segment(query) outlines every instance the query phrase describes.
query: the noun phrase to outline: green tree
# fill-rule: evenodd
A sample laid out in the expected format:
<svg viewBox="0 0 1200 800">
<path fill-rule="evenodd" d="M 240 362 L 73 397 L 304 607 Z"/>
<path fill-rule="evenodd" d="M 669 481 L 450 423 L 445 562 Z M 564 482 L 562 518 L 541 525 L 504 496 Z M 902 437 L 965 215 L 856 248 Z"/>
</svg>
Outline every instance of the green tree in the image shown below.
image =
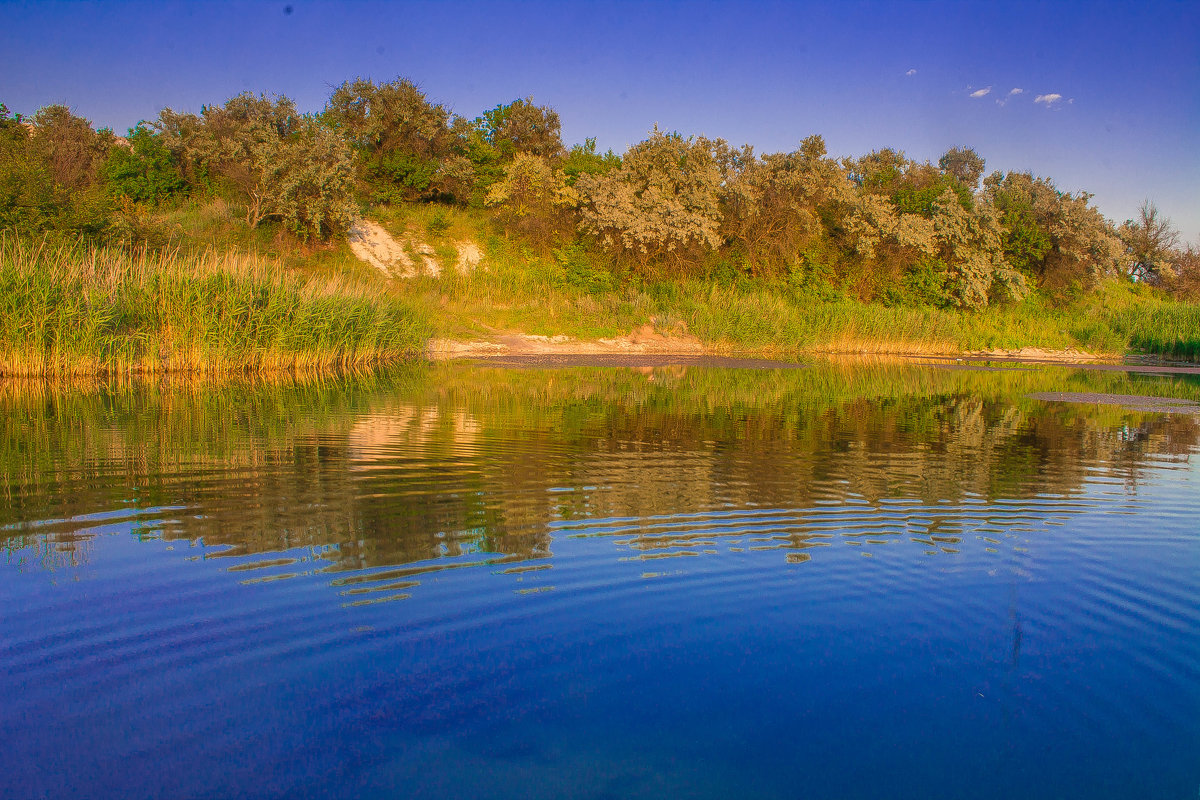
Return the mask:
<svg viewBox="0 0 1200 800">
<path fill-rule="evenodd" d="M 980 179 L 984 173 L 985 161 L 973 148 L 953 147 L 943 154 L 939 160 L 938 164 L 943 173 L 957 181 L 962 185 L 973 191 L 978 188 Z"/>
<path fill-rule="evenodd" d="M 574 186 L 580 175 L 601 175 L 620 167 L 621 159 L 610 149 L 602 154 L 597 152 L 596 141 L 595 137 L 588 137 L 583 144 L 573 145 L 562 159 L 561 166 L 568 184 Z"/>
<path fill-rule="evenodd" d="M 914 164 L 902 152 L 889 148 L 884 148 L 855 159 L 849 158 L 843 159 L 843 165 L 850 180 L 862 190 L 883 195 L 890 195 Z"/>
<path fill-rule="evenodd" d="M 93 184 L 93 170 L 99 139 L 86 121 L 72 115 L 59 105 L 39 112 L 42 127 L 19 116 L 12 116 L 6 106 L 0 103 L 0 228 L 36 237 L 55 232 L 91 238 L 103 238 L 109 230 L 112 208 L 104 194 Z"/>
<path fill-rule="evenodd" d="M 859 190 L 851 199 L 834 210 L 838 245 L 843 249 L 839 277 L 842 283 L 852 288 L 861 299 L 869 300 L 891 291 L 903 283 L 907 271 L 915 264 L 936 254 L 935 223 L 921 215 L 899 212 L 887 195 Z"/>
<path fill-rule="evenodd" d="M 48 171 L 34 153 L 30 145 L 30 130 L 19 115 L 12 117 L 6 105 L 0 104 L 0 227 L 28 233 L 52 227 L 51 222 L 65 192 L 56 192 Z"/>
<path fill-rule="evenodd" d="M 1002 248 L 1005 258 L 1012 267 L 1033 280 L 1039 276 L 1044 259 L 1053 246 L 1048 231 L 1040 226 L 1032 208 L 1032 197 L 1021 192 L 1005 191 L 992 191 L 988 195 L 1000 216 Z"/>
<path fill-rule="evenodd" d="M 1170 268 L 1163 273 L 1164 283 L 1169 290 L 1178 298 L 1194 301 L 1200 301 L 1200 247 L 1190 244 L 1175 251 Z"/>
<path fill-rule="evenodd" d="M 101 170 L 102 178 L 110 193 L 136 201 L 156 203 L 181 193 L 186 189 L 186 184 L 178 164 L 159 134 L 142 122 L 128 131 L 128 146 L 117 145 L 111 148 Z"/>
<path fill-rule="evenodd" d="M 304 238 L 325 238 L 346 231 L 354 216 L 352 200 L 353 156 L 344 140 L 317 119 L 299 115 L 291 99 L 245 93 L 229 99 L 224 106 L 205 106 L 199 118 L 165 110 L 159 121 L 166 145 L 192 165 L 191 173 L 209 175 L 245 206 L 245 221 L 251 228 L 273 218 Z"/>
<path fill-rule="evenodd" d="M 276 193 L 273 183 L 281 164 L 284 142 L 298 131 L 301 118 L 290 98 L 278 96 L 273 99 L 247 92 L 231 98 L 222 106 L 204 106 L 199 120 L 178 120 L 172 125 L 163 125 L 163 133 L 169 136 L 178 129 L 183 137 L 180 144 L 185 158 L 198 164 L 197 171 L 215 176 L 245 207 L 245 221 L 252 228 L 277 213 L 273 203 Z M 174 115 L 168 108 L 163 115 Z"/>
<path fill-rule="evenodd" d="M 454 138 L 454 151 L 465 166 L 458 168 L 458 172 L 465 177 L 469 174 L 469 180 L 460 183 L 455 193 L 456 199 L 467 201 L 476 206 L 484 206 L 489 189 L 503 177 L 505 164 L 500 154 L 487 139 L 481 118 L 471 120 L 461 116 L 455 116 L 450 127 Z"/>
<path fill-rule="evenodd" d="M 964 209 L 956 192 L 948 187 L 936 202 L 933 221 L 939 256 L 946 267 L 945 288 L 949 305 L 972 309 L 985 307 L 992 300 L 1019 300 L 1029 292 L 1024 276 L 1004 261 L 1001 240 L 1002 229 L 996 211 L 988 205 L 981 205 L 970 210 Z"/>
<path fill-rule="evenodd" d="M 496 150 L 502 160 L 508 160 L 521 153 L 553 159 L 560 157 L 564 154 L 559 116 L 556 111 L 547 106 L 536 106 L 531 97 L 496 106 L 485 112 L 480 119 L 480 128 L 485 138 Z"/>
<path fill-rule="evenodd" d="M 1072 288 L 1085 289 L 1092 288 L 1103 275 L 1115 273 L 1124 256 L 1124 247 L 1114 228 L 1090 203 L 1091 195 L 1085 192 L 1074 194 L 1059 191 L 1049 179 L 1035 178 L 1028 172 L 996 173 L 984 180 L 984 197 L 1001 213 L 1001 224 L 1006 232 L 1001 239 L 1012 266 L 1023 270 L 1041 286 L 1056 294 Z"/>
<path fill-rule="evenodd" d="M 333 92 L 323 113 L 324 120 L 357 150 L 359 180 L 371 199 L 378 202 L 433 200 L 446 196 L 457 199 L 469 196 L 472 177 L 469 161 L 460 150 L 460 135 L 451 129 L 451 112 L 444 106 L 430 102 L 425 93 L 410 80 L 401 78 L 383 84 L 360 78 L 344 83 Z"/>
<path fill-rule="evenodd" d="M 824 140 L 818 134 L 805 139 L 796 151 L 755 157 L 748 149 L 732 160 L 736 168 L 727 170 L 722 189 L 723 217 L 723 236 L 745 254 L 751 269 L 756 273 L 782 269 L 794 262 L 801 250 L 825 234 L 822 215 L 837 205 L 851 203 L 854 193 L 853 186 L 836 160 L 827 157 Z"/>
<path fill-rule="evenodd" d="M 109 130 L 95 131 L 88 120 L 74 115 L 64 105 L 51 105 L 41 109 L 33 116 L 33 134 L 31 142 L 34 151 L 47 167 L 52 180 L 69 190 L 80 190 L 96 184 L 99 177 L 99 169 L 115 139 Z"/>
<path fill-rule="evenodd" d="M 965 209 L 970 210 L 973 202 L 972 193 L 973 184 L 969 185 L 954 174 L 925 162 L 912 161 L 901 152 L 886 148 L 856 159 L 844 159 L 844 164 L 851 179 L 861 192 L 887 196 L 899 214 L 915 214 L 930 220 L 934 216 L 936 202 L 947 188 L 952 188 Z M 965 152 L 982 162 L 972 151 L 959 151 L 959 158 Z"/>
<path fill-rule="evenodd" d="M 160 143 L 168 150 L 173 161 L 177 164 L 189 190 L 210 192 L 219 188 L 216 184 L 217 176 L 210 173 L 208 162 L 202 158 L 198 144 L 200 140 L 208 135 L 204 130 L 205 121 L 202 116 L 184 112 L 176 112 L 169 108 L 163 108 L 152 126 L 159 138 Z M 208 107 L 202 106 L 202 114 Z"/>
</svg>

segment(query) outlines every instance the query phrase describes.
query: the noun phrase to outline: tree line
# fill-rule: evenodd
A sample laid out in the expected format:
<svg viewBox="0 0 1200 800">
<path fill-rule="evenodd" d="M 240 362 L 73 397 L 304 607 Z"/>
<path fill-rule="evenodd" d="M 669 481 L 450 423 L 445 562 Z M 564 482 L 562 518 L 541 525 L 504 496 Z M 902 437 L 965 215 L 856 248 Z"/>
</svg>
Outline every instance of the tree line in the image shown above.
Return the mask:
<svg viewBox="0 0 1200 800">
<path fill-rule="evenodd" d="M 308 241 L 342 237 L 357 215 L 375 204 L 432 203 L 489 208 L 499 229 L 558 259 L 582 261 L 590 275 L 747 277 L 837 289 L 867 301 L 973 309 L 1020 299 L 1036 288 L 1061 297 L 1089 290 L 1106 276 L 1119 275 L 1164 286 L 1183 296 L 1200 296 L 1200 259 L 1151 203 L 1118 227 L 1103 217 L 1086 192 L 1063 192 L 1049 179 L 1018 171 L 985 173 L 985 160 L 971 148 L 953 147 L 935 163 L 916 161 L 889 147 L 859 157 L 833 158 L 820 135 L 808 136 L 792 152 L 763 154 L 719 140 L 655 129 L 623 153 L 598 152 L 594 138 L 567 148 L 556 111 L 524 97 L 470 119 L 453 113 L 405 78 L 383 83 L 358 78 L 336 87 L 321 113 L 304 114 L 286 97 L 243 93 L 195 114 L 163 109 L 156 121 L 139 123 L 121 138 L 57 106 L 48 106 L 27 119 L 0 105 L 0 226 L 31 236 L 56 231 L 93 239 L 134 240 L 149 210 L 188 197 L 224 197 L 237 205 L 250 228 L 273 223 Z"/>
</svg>

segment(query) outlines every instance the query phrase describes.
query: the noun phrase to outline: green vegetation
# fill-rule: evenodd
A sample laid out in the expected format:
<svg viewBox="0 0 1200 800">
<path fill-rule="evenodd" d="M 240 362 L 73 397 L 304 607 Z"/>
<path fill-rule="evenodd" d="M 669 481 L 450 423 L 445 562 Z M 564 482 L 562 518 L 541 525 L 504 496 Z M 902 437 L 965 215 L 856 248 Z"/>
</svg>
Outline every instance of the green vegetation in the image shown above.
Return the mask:
<svg viewBox="0 0 1200 800">
<path fill-rule="evenodd" d="M 597 152 L 594 139 L 566 148 L 557 113 L 526 98 L 495 106 L 472 119 L 455 114 L 405 78 L 382 84 L 360 78 L 338 86 L 321 113 L 303 114 L 289 98 L 245 93 L 191 115 L 167 109 L 119 137 L 52 105 L 25 119 L 0 106 L 0 228 L 6 232 L 4 275 L 34 274 L 29 254 L 64 259 L 42 270 L 64 310 L 35 305 L 3 330 L 7 370 L 184 368 L 351 363 L 420 350 L 411 338 L 427 328 L 443 336 L 481 335 L 498 329 L 585 337 L 618 335 L 650 323 L 662 334 L 693 334 L 716 350 L 791 354 L 814 351 L 913 352 L 1072 347 L 1110 354 L 1138 351 L 1179 358 L 1200 358 L 1200 258 L 1148 201 L 1137 218 L 1116 226 L 1098 212 L 1087 193 L 1062 193 L 1049 179 L 1019 172 L 985 174 L 984 158 L 969 148 L 953 147 L 933 165 L 885 148 L 860 157 L 832 158 L 820 135 L 809 135 L 793 152 L 763 154 L 719 140 L 655 130 L 623 154 Z M 182 285 L 214 272 L 196 263 L 256 264 L 249 272 L 277 287 L 325 286 L 321 309 L 338 308 L 324 327 L 311 318 L 296 323 L 313 334 L 311 354 L 289 333 L 266 335 L 236 315 L 202 336 L 200 318 L 215 318 L 211 309 L 172 306 L 179 318 L 131 322 L 121 305 L 117 323 L 75 320 L 87 278 L 73 272 L 88 247 L 174 278 L 179 296 L 207 296 Z M 414 265 L 433 258 L 442 274 L 397 283 L 355 260 L 345 240 L 348 228 L 365 214 L 395 234 Z M 397 331 L 387 335 L 333 320 L 360 319 L 368 296 L 378 319 L 396 317 Z M 170 359 L 151 358 L 146 343 L 167 329 L 189 331 Z M 483 259 L 477 270 L 455 270 L 461 242 L 478 243 Z M 2 302 L 14 309 L 27 302 L 11 292 L 36 290 L 7 277 Z"/>
<path fill-rule="evenodd" d="M 266 371 L 365 367 L 412 358 L 421 352 L 429 331 L 421 314 L 406 303 L 344 280 L 302 279 L 277 269 L 276 264 L 251 256 L 138 251 L 80 245 L 30 247 L 13 237 L 0 237 L 0 376 L 18 376 L 161 371 L 213 372 L 243 370 Z"/>
<path fill-rule="evenodd" d="M 446 242 L 473 240 L 485 244 L 485 268 L 462 274 L 450 269 L 437 278 L 421 277 L 404 282 L 404 295 L 425 308 L 441 338 L 481 337 L 497 330 L 517 330 L 540 335 L 566 334 L 587 339 L 618 336 L 649 322 L 663 335 L 694 334 L 716 352 L 769 354 L 790 357 L 815 352 L 902 353 L 946 353 L 1035 347 L 1053 350 L 1072 348 L 1099 353 L 1143 352 L 1171 358 L 1196 358 L 1200 353 L 1200 304 L 1173 300 L 1157 287 L 1115 279 L 1103 280 L 1094 291 L 1060 302 L 1041 292 L 978 312 L 932 306 L 860 301 L 844 290 L 787 278 L 749 278 L 719 261 L 709 262 L 706 273 L 695 277 L 643 276 L 580 244 L 563 245 L 543 254 L 525 237 L 504 238 L 493 233 L 494 218 L 485 211 L 427 205 L 392 207 L 377 218 L 399 237 L 418 237 L 439 251 Z M 437 236 L 430 233 L 430 221 L 438 219 L 448 228 Z"/>
</svg>

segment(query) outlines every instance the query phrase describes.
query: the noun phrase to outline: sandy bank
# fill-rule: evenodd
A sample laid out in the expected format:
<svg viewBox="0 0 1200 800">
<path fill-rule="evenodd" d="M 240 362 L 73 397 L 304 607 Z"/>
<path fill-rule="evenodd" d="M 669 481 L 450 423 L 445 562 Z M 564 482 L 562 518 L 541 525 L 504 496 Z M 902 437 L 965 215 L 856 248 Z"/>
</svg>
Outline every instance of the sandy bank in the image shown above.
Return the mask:
<svg viewBox="0 0 1200 800">
<path fill-rule="evenodd" d="M 592 340 L 579 340 L 563 335 L 551 337 L 518 333 L 497 334 L 491 341 L 476 340 L 466 341 L 446 339 L 432 339 L 427 349 L 428 356 L 434 360 L 446 360 L 460 358 L 483 358 L 504 356 L 661 354 L 701 356 L 706 350 L 698 339 L 688 336 L 667 336 L 657 333 L 651 325 L 645 325 L 625 336 Z"/>
<path fill-rule="evenodd" d="M 656 332 L 652 326 L 645 325 L 625 336 L 592 340 L 581 340 L 563 335 L 545 336 L 517 333 L 500 333 L 486 340 L 431 339 L 427 349 L 427 356 L 433 360 L 543 355 L 562 356 L 644 354 L 698 355 L 706 354 L 738 357 L 769 358 L 779 354 L 773 349 L 758 351 L 730 351 L 726 348 L 704 346 L 697 338 L 690 336 L 667 336 Z M 870 348 L 859 348 L 852 345 L 814 349 L 799 355 L 887 358 L 896 360 L 949 359 L 987 360 L 1069 364 L 1118 363 L 1118 358 L 1092 354 L 1074 349 L 1056 350 L 1029 347 L 1013 350 L 971 351 L 941 351 L 906 347 L 902 342 L 893 349 L 875 342 Z"/>
</svg>

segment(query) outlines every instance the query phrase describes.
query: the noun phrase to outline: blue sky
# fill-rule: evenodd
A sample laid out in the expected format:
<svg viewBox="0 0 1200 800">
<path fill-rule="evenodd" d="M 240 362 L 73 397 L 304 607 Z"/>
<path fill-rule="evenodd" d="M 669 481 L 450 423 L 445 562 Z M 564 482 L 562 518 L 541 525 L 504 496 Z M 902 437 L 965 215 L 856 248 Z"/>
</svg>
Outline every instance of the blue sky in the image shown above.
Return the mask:
<svg viewBox="0 0 1200 800">
<path fill-rule="evenodd" d="M 1191 242 L 1200 241 L 1200 2 L 1087 3 L 590 2 L 429 2 L 17 3 L 0 1 L 0 101 L 25 114 L 49 103 L 64 103 L 95 123 L 121 131 L 165 106 L 192 111 L 245 90 L 287 94 L 304 110 L 320 110 L 333 87 L 358 75 L 382 81 L 408 76 L 434 99 L 471 118 L 492 105 L 528 95 L 559 110 L 568 144 L 595 135 L 601 148 L 621 151 L 654 126 L 753 144 L 760 153 L 792 149 L 808 134 L 821 133 L 835 155 L 858 155 L 889 145 L 919 160 L 934 160 L 951 145 L 973 146 L 987 161 L 988 169 L 1020 169 L 1051 177 L 1063 191 L 1090 190 L 1103 213 L 1117 221 L 1125 219 L 1147 198 L 1154 200 Z"/>
</svg>

